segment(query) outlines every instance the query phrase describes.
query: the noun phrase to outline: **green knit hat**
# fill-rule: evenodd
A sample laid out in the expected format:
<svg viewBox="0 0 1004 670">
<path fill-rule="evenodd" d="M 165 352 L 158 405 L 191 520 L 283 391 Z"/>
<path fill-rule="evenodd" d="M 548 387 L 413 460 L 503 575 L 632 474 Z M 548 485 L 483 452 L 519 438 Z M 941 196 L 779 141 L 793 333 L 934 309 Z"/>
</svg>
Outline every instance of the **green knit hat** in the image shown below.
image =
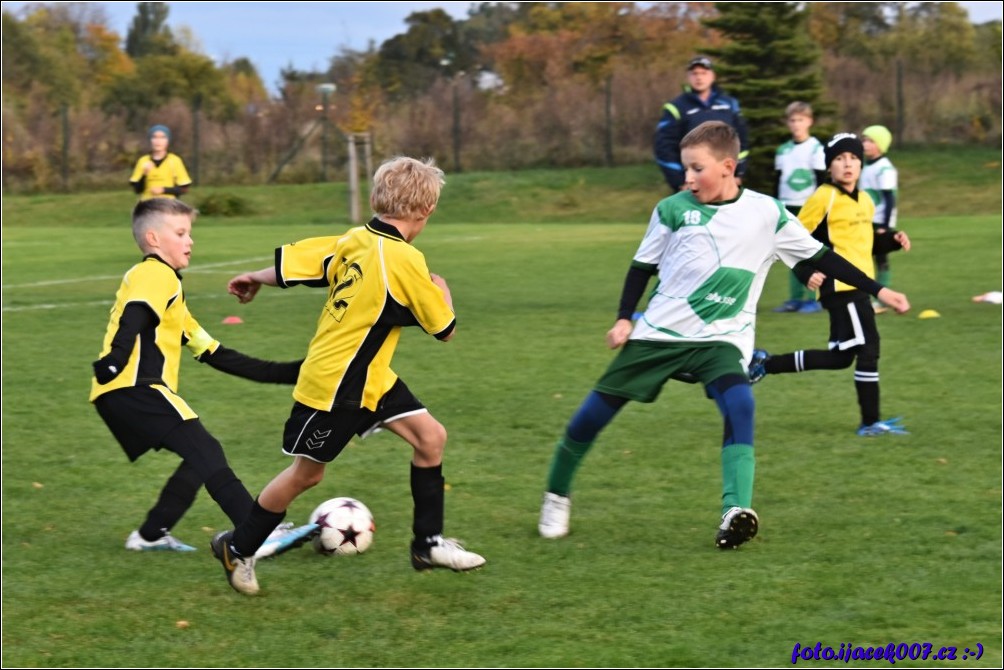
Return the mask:
<svg viewBox="0 0 1004 670">
<path fill-rule="evenodd" d="M 892 142 L 892 134 L 886 127 L 879 125 L 874 125 L 866 128 L 862 131 L 862 136 L 866 137 L 874 142 L 882 154 L 886 154 Z"/>
</svg>

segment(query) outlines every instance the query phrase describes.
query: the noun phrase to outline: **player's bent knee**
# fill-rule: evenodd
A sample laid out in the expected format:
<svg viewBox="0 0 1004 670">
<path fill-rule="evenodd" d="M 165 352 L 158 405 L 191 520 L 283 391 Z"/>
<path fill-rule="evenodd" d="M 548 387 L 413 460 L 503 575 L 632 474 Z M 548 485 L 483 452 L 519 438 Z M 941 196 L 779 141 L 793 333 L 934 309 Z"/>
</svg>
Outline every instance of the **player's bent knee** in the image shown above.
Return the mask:
<svg viewBox="0 0 1004 670">
<path fill-rule="evenodd" d="M 444 451 L 448 436 L 446 429 L 442 424 L 437 421 L 433 420 L 418 433 L 413 448 L 427 461 L 435 461 L 441 458 Z"/>
</svg>

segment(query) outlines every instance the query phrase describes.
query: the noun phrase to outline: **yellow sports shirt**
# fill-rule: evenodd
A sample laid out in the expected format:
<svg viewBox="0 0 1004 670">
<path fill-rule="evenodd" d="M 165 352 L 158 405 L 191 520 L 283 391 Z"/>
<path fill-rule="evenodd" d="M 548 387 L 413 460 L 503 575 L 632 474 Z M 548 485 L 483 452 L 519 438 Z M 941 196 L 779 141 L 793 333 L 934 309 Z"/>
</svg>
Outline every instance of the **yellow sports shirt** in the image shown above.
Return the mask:
<svg viewBox="0 0 1004 670">
<path fill-rule="evenodd" d="M 158 257 L 150 255 L 127 271 L 116 294 L 100 355 L 101 358 L 110 353 L 112 341 L 119 329 L 119 319 L 128 303 L 137 302 L 146 305 L 158 319 L 151 331 L 138 333 L 126 365 L 117 377 L 105 385 L 92 378 L 91 401 L 109 391 L 139 385 L 162 385 L 177 394 L 181 347 L 187 345 L 193 354 L 218 346 L 199 325 L 187 308 L 180 275 Z"/>
<path fill-rule="evenodd" d="M 398 377 L 389 367 L 403 326 L 417 325 L 440 340 L 449 336 L 455 325 L 455 316 L 442 291 L 433 283 L 423 254 L 405 241 L 397 229 L 375 218 L 364 226 L 353 228 L 341 236 L 310 238 L 276 249 L 276 273 L 278 285 L 285 288 L 297 284 L 328 288 L 328 294 L 292 396 L 303 405 L 330 412 L 334 407 L 374 409 Z"/>
<path fill-rule="evenodd" d="M 814 236 L 871 278 L 875 278 L 872 252 L 874 237 L 872 222 L 875 206 L 868 194 L 862 190 L 856 190 L 851 194 L 831 184 L 824 184 L 813 193 L 799 211 L 798 217 L 801 222 Z M 851 286 L 835 280 L 835 291 L 856 290 Z"/>
<path fill-rule="evenodd" d="M 138 160 L 130 180 L 131 183 L 138 183 L 144 176 L 143 168 L 148 162 L 154 164 L 154 168 L 147 174 L 143 192 L 140 196 L 140 200 L 145 200 L 155 197 L 175 198 L 176 196 L 166 193 L 155 196 L 151 193 L 151 189 L 155 187 L 170 188 L 191 185 L 192 180 L 187 171 L 181 158 L 172 153 L 168 153 L 159 165 L 149 155 L 145 155 Z"/>
</svg>

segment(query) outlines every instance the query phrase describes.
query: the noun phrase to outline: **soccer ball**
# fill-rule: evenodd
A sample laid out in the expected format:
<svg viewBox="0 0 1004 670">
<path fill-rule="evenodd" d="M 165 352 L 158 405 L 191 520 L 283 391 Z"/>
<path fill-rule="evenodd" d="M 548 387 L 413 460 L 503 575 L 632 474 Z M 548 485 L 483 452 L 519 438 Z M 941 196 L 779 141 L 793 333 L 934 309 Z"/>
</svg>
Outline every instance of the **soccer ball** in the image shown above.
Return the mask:
<svg viewBox="0 0 1004 670">
<path fill-rule="evenodd" d="M 374 519 L 369 509 L 361 501 L 348 497 L 338 497 L 324 502 L 316 508 L 310 516 L 309 521 L 318 524 L 322 531 L 313 539 L 313 546 L 317 552 L 326 555 L 353 555 L 365 552 L 372 545 L 375 529 Z"/>
</svg>

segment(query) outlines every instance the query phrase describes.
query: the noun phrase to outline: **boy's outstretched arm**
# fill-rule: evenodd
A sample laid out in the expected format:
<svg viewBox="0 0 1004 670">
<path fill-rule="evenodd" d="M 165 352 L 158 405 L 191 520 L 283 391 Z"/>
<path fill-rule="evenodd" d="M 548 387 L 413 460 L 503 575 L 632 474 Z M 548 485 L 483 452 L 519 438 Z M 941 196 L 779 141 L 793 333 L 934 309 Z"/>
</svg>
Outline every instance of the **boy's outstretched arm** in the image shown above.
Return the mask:
<svg viewBox="0 0 1004 670">
<path fill-rule="evenodd" d="M 244 304 L 252 301 L 262 285 L 278 286 L 275 267 L 271 266 L 257 271 L 240 274 L 228 281 L 228 292 L 237 297 L 240 303 Z"/>
<path fill-rule="evenodd" d="M 826 247 L 815 258 L 799 263 L 796 267 L 804 271 L 804 264 L 810 264 L 815 270 L 866 292 L 874 296 L 891 307 L 899 314 L 909 311 L 910 305 L 906 295 L 883 286 L 860 270 L 841 256 Z"/>
<path fill-rule="evenodd" d="M 277 362 L 259 359 L 219 345 L 214 351 L 207 350 L 195 358 L 200 362 L 205 363 L 220 371 L 249 380 L 263 383 L 292 384 L 296 383 L 303 359 L 287 362 Z"/>
<path fill-rule="evenodd" d="M 183 343 L 190 351 L 195 359 L 220 371 L 249 380 L 264 383 L 291 384 L 296 383 L 303 359 L 287 362 L 277 362 L 259 359 L 225 347 L 192 319 L 183 334 Z"/>
</svg>

